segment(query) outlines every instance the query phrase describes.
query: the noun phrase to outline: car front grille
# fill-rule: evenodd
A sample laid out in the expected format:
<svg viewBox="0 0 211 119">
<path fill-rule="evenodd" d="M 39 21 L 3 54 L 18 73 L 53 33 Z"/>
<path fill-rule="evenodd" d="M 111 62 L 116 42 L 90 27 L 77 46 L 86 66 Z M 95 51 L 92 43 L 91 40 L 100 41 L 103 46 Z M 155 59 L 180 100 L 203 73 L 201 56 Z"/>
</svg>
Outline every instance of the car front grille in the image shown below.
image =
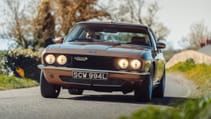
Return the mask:
<svg viewBox="0 0 211 119">
<path fill-rule="evenodd" d="M 68 63 L 65 65 L 68 67 L 74 68 L 89 69 L 106 70 L 113 70 L 117 69 L 115 67 L 115 58 L 111 57 L 97 56 L 93 56 L 71 55 L 72 56 L 68 56 Z"/>
</svg>

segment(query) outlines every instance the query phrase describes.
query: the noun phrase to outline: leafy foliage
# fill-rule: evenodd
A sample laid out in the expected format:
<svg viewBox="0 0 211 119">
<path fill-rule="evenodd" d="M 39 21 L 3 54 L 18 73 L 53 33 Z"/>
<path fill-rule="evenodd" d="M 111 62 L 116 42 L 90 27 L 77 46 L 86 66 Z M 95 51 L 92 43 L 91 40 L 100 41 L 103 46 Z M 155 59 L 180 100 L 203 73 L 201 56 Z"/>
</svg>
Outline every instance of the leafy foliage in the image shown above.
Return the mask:
<svg viewBox="0 0 211 119">
<path fill-rule="evenodd" d="M 36 86 L 39 84 L 37 82 L 29 79 L 20 79 L 13 76 L 4 75 L 0 74 L 0 90 L 12 89 L 19 88 L 25 88 L 29 87 Z"/>
<path fill-rule="evenodd" d="M 141 109 L 135 112 L 130 116 L 129 117 L 125 116 L 120 117 L 119 119 L 210 119 L 211 117 L 211 110 L 210 112 L 211 106 L 211 96 L 207 96 L 200 99 L 194 100 L 190 100 L 182 104 L 177 106 L 176 108 L 164 107 L 153 106 L 149 106 L 143 109 Z"/>
<path fill-rule="evenodd" d="M 0 51 L 0 60 L 1 58 L 0 63 L 0 74 L 2 74 L 6 72 L 5 67 L 4 63 L 5 65 L 5 59 L 6 51 Z"/>
<path fill-rule="evenodd" d="M 115 0 L 110 0 L 109 4 L 106 7 L 103 1 L 101 7 L 108 11 L 109 15 L 110 15 L 109 18 L 110 19 L 114 21 L 121 22 L 126 22 L 133 23 L 144 24 L 150 27 L 154 32 L 157 38 L 157 40 L 165 40 L 166 37 L 169 33 L 169 29 L 161 22 L 159 20 L 157 15 L 160 9 L 158 4 L 159 3 L 155 1 L 153 2 L 149 2 L 151 4 L 147 4 L 148 2 L 147 0 L 122 0 L 121 2 L 113 1 Z M 116 4 L 115 6 L 111 7 L 111 4 Z"/>
<path fill-rule="evenodd" d="M 37 52 L 35 52 L 30 49 L 16 49 L 8 51 L 6 55 L 5 56 L 5 62 L 4 64 L 7 68 L 8 73 L 10 71 L 11 71 L 17 76 L 19 76 L 16 70 L 17 68 L 21 68 L 23 69 L 25 73 L 25 77 L 37 80 L 38 81 L 39 81 L 39 77 L 40 71 L 37 67 L 38 64 L 40 64 L 40 60 L 39 53 Z"/>
<path fill-rule="evenodd" d="M 177 109 L 172 108 L 160 107 L 153 106 L 149 106 L 143 109 L 141 109 L 133 113 L 132 116 L 128 117 L 123 116 L 118 119 L 179 119 L 179 115 Z"/>
<path fill-rule="evenodd" d="M 0 36 L 2 36 L 6 39 L 11 39 L 15 41 L 18 47 L 25 48 L 25 49 L 29 48 L 38 49 L 44 46 L 45 40 L 57 36 L 62 36 L 66 35 L 71 27 L 76 23 L 80 21 L 84 21 L 89 20 L 95 18 L 99 18 L 103 16 L 108 16 L 108 14 L 96 5 L 97 0 L 32 0 L 28 1 L 12 0 L 3 0 L 5 6 L 3 12 L 6 14 L 5 23 L 3 23 L 6 30 L 2 33 L 0 33 Z"/>
<path fill-rule="evenodd" d="M 211 65 L 199 64 L 195 64 L 193 60 L 194 59 L 190 59 L 185 62 L 181 62 L 168 69 L 168 71 L 173 72 L 178 72 L 178 71 L 182 73 L 189 79 L 195 82 L 199 87 L 199 88 L 203 95 L 207 95 L 210 94 L 211 88 Z"/>
<path fill-rule="evenodd" d="M 169 71 L 176 71 L 177 70 L 178 71 L 185 72 L 190 70 L 196 66 L 196 65 L 193 59 L 189 59 L 184 62 L 180 62 L 177 64 L 173 66 L 175 67 L 170 68 Z"/>
</svg>

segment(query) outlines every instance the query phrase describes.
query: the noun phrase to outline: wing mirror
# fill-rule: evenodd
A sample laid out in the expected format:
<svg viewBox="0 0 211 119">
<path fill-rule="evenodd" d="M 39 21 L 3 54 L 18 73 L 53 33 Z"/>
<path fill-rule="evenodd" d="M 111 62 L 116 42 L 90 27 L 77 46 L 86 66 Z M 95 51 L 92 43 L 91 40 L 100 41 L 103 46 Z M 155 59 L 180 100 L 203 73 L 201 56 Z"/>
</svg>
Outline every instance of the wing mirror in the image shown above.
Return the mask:
<svg viewBox="0 0 211 119">
<path fill-rule="evenodd" d="M 59 44 L 63 43 L 64 39 L 63 37 L 55 37 L 57 38 L 53 39 L 53 41 L 55 44 Z"/>
<path fill-rule="evenodd" d="M 157 42 L 156 45 L 157 43 L 157 47 L 158 49 L 162 49 L 166 48 L 166 44 L 161 42 Z"/>
</svg>

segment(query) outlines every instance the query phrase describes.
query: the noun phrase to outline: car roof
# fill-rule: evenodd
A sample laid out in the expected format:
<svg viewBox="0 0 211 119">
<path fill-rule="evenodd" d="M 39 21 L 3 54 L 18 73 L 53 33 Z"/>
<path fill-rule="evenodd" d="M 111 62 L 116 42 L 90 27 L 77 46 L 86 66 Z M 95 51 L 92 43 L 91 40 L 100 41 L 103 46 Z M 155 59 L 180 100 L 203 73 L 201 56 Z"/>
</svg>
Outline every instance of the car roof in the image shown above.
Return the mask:
<svg viewBox="0 0 211 119">
<path fill-rule="evenodd" d="M 82 21 L 84 22 L 79 22 L 76 24 L 84 24 L 88 25 L 86 24 L 93 25 L 107 25 L 122 26 L 135 27 L 139 27 L 140 29 L 140 27 L 148 29 L 148 26 L 141 24 L 128 23 L 118 22 L 108 22 L 94 21 L 96 22 L 92 21 Z"/>
</svg>

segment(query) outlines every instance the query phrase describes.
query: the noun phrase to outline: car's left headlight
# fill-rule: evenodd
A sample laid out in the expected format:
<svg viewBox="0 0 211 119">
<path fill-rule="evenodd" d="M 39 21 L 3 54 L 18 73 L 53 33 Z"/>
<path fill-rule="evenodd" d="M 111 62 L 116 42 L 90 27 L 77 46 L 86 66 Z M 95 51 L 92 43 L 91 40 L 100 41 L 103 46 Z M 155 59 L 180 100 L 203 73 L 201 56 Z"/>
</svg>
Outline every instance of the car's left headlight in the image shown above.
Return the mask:
<svg viewBox="0 0 211 119">
<path fill-rule="evenodd" d="M 67 57 L 64 55 L 59 55 L 57 58 L 57 62 L 59 65 L 63 65 L 67 63 Z"/>
<path fill-rule="evenodd" d="M 130 61 L 130 65 L 133 70 L 137 70 L 141 68 L 141 61 L 137 59 L 134 59 Z"/>
</svg>

